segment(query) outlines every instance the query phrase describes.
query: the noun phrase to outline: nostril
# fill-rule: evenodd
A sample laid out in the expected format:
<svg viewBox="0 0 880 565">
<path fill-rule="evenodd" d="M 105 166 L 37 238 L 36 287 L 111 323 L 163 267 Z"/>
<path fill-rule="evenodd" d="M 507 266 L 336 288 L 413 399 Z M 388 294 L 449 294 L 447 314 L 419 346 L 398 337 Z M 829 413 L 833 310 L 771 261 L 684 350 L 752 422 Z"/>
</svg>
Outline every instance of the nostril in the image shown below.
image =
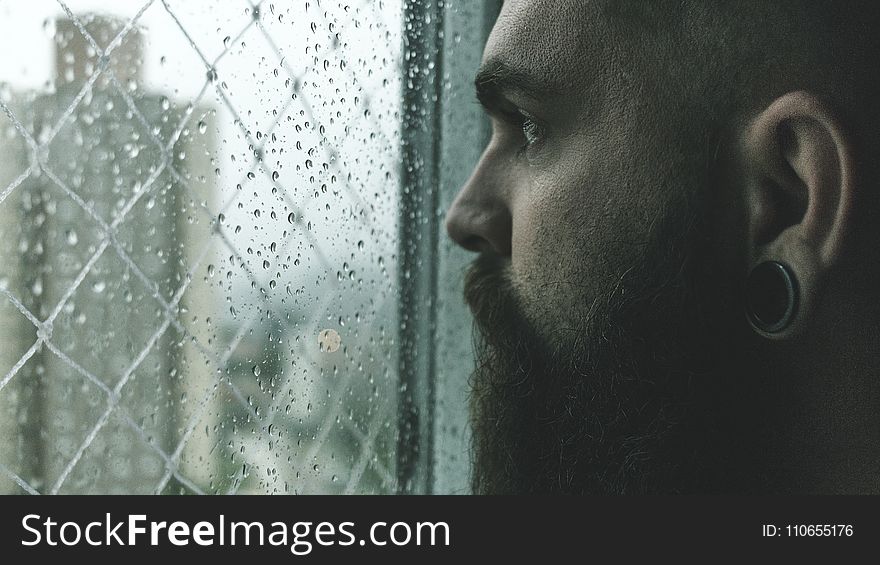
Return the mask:
<svg viewBox="0 0 880 565">
<path fill-rule="evenodd" d="M 481 252 L 485 253 L 493 251 L 492 245 L 487 241 L 481 237 L 474 235 L 465 238 L 459 242 L 459 245 L 469 251 L 476 252 Z"/>
<path fill-rule="evenodd" d="M 472 230 L 468 229 L 464 223 L 460 221 L 460 217 L 456 215 L 450 214 L 447 219 L 446 225 L 446 229 L 449 236 L 457 245 L 469 251 L 476 252 L 484 251 L 491 249 L 491 245 L 481 236 L 474 234 Z"/>
<path fill-rule="evenodd" d="M 509 212 L 504 203 L 496 199 L 487 199 L 485 194 L 475 201 L 471 198 L 459 196 L 447 212 L 446 223 L 446 229 L 451 239 L 461 247 L 472 252 L 492 253 L 504 256 L 510 254 L 510 247 L 512 220 Z"/>
<path fill-rule="evenodd" d="M 464 218 L 460 215 L 449 215 L 446 224 L 447 232 L 452 240 L 461 247 L 472 252 L 506 255 L 510 253 L 509 242 L 510 238 L 510 221 L 496 214 L 479 216 L 475 218 Z"/>
</svg>

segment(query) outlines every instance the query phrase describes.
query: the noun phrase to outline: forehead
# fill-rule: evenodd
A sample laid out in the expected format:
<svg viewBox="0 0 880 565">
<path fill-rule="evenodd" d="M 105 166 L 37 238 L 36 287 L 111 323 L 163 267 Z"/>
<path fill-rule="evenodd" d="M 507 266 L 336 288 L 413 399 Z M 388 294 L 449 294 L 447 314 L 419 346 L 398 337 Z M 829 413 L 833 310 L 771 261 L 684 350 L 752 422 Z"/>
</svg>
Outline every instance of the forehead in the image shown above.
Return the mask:
<svg viewBox="0 0 880 565">
<path fill-rule="evenodd" d="M 524 72 L 537 79 L 574 88 L 608 63 L 610 44 L 602 2 L 587 0 L 505 0 L 500 14 L 488 40 L 484 54 L 484 61 L 500 62 Z"/>
</svg>

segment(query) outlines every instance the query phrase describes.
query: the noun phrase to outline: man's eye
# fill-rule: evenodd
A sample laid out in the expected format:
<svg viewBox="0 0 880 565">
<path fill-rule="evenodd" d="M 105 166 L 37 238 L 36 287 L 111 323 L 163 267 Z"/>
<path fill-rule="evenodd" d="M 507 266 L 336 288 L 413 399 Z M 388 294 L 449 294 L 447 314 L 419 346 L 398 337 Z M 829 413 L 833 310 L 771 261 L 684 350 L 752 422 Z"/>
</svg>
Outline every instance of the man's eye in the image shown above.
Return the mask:
<svg viewBox="0 0 880 565">
<path fill-rule="evenodd" d="M 526 141 L 526 145 L 530 146 L 539 141 L 543 134 L 542 128 L 532 119 L 529 117 L 525 116 L 522 122 L 522 129 L 523 135 Z"/>
<path fill-rule="evenodd" d="M 531 147 L 542 140 L 545 135 L 543 127 L 539 124 L 537 120 L 527 112 L 518 108 L 516 112 L 518 125 L 521 129 L 525 142 L 521 150 L 523 151 Z"/>
<path fill-rule="evenodd" d="M 521 133 L 523 142 L 518 149 L 516 153 L 522 153 L 544 140 L 546 133 L 544 128 L 537 119 L 528 112 L 510 104 L 497 109 L 495 115 L 505 126 L 505 130 L 512 134 L 517 132 Z"/>
</svg>

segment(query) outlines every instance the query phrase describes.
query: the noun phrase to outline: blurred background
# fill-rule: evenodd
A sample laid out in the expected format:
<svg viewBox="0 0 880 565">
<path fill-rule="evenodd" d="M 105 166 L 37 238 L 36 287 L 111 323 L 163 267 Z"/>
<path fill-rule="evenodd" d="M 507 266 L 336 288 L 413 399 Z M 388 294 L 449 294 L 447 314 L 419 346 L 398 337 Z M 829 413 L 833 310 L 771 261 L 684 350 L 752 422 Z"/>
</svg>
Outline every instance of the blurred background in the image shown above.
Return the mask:
<svg viewBox="0 0 880 565">
<path fill-rule="evenodd" d="M 454 250 L 443 234 L 443 212 L 480 153 L 488 131 L 473 98 L 471 81 L 498 3 L 403 0 L 249 2 L 245 0 L 0 0 L 0 493 L 282 493 L 466 493 L 467 485 L 466 379 L 471 369 L 470 320 L 460 297 L 464 254 Z"/>
</svg>

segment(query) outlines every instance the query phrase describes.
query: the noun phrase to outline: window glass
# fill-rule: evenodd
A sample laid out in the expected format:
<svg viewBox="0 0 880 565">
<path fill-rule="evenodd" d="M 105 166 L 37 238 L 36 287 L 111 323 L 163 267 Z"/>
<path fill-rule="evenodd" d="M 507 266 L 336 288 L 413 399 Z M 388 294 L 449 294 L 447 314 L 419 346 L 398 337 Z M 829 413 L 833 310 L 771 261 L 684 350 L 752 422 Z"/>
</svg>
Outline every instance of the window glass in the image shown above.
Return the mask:
<svg viewBox="0 0 880 565">
<path fill-rule="evenodd" d="M 245 0 L 66 1 L 0 2 L 0 403 L 0 493 L 381 493 L 397 491 L 400 174 L 403 0 L 335 2 L 281 0 L 254 5 Z"/>
</svg>

